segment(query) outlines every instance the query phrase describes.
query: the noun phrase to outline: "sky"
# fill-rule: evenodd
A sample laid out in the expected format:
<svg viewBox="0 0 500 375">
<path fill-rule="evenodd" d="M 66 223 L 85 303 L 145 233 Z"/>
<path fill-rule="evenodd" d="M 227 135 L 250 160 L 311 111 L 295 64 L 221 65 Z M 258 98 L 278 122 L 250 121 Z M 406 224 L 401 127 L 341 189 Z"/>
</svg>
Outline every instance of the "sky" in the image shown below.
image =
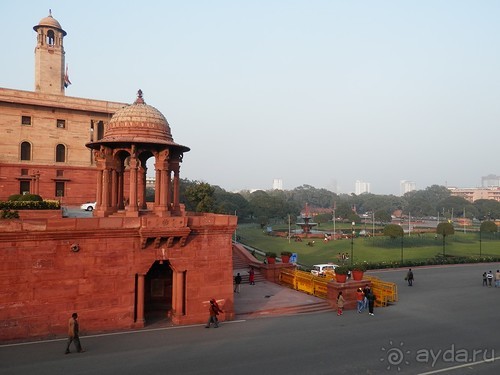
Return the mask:
<svg viewBox="0 0 500 375">
<path fill-rule="evenodd" d="M 344 1 L 330 0 L 260 0 L 112 1 L 25 0 L 0 2 L 0 21 L 3 47 L 0 62 L 0 87 L 34 91 L 34 50 L 37 35 L 32 28 L 51 11 L 67 34 L 63 42 L 71 85 L 66 91 L 67 96 L 132 103 L 139 88 L 143 91 L 145 101 L 162 112 L 169 122 L 174 141 L 192 149 L 184 155 L 180 177 L 220 186 L 228 191 L 271 189 L 274 179 L 282 179 L 284 189 L 289 190 L 306 184 L 340 193 L 354 193 L 356 179 L 370 184 L 373 194 L 400 194 L 400 180 L 414 181 L 419 190 L 435 184 L 465 188 L 481 186 L 481 176 L 500 173 L 498 158 L 500 109 L 500 2 L 495 0 Z"/>
</svg>

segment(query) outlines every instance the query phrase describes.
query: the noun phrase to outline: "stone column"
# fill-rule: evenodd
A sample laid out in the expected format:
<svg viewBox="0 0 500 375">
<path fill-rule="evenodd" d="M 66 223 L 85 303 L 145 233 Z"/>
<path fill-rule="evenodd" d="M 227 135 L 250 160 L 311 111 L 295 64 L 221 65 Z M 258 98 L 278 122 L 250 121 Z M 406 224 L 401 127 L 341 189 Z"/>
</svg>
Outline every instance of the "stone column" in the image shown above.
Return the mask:
<svg viewBox="0 0 500 375">
<path fill-rule="evenodd" d="M 147 208 L 146 203 L 145 197 L 146 191 L 146 168 L 142 165 L 138 167 L 137 177 L 137 181 L 138 201 L 139 209 L 143 209 Z"/>
<path fill-rule="evenodd" d="M 118 207 L 118 178 L 116 169 L 112 169 L 111 172 L 111 204 L 113 211 L 116 211 Z"/>
<path fill-rule="evenodd" d="M 102 170 L 98 170 L 97 177 L 97 183 L 96 202 L 96 207 L 101 207 L 102 201 L 102 196 L 103 176 L 103 172 Z"/>
<path fill-rule="evenodd" d="M 137 282 L 137 319 L 136 321 L 140 326 L 144 326 L 145 321 L 144 317 L 144 313 L 145 283 L 145 275 L 139 274 L 136 276 L 138 277 Z"/>
<path fill-rule="evenodd" d="M 138 186 L 138 161 L 136 157 L 132 156 L 130 157 L 129 172 L 130 185 L 129 194 L 129 205 L 127 208 L 127 212 L 131 212 L 133 217 L 135 215 L 132 213 L 138 213 L 138 194 L 137 190 Z"/>
<path fill-rule="evenodd" d="M 174 271 L 173 270 L 172 301 L 172 309 L 175 315 L 179 317 L 185 314 L 185 310 L 184 291 L 186 286 L 184 284 L 184 272 Z"/>
</svg>

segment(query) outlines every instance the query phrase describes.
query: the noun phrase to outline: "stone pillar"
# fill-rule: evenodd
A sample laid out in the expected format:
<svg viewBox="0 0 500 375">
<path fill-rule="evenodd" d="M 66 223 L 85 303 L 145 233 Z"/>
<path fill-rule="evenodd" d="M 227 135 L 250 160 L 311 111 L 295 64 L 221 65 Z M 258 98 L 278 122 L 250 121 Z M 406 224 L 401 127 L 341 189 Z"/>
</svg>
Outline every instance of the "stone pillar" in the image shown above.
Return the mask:
<svg viewBox="0 0 500 375">
<path fill-rule="evenodd" d="M 102 195 L 102 207 L 103 211 L 108 211 L 108 210 L 110 206 L 110 170 L 106 168 L 106 169 L 103 170 Z"/>
<path fill-rule="evenodd" d="M 177 213 L 180 209 L 179 205 L 180 201 L 179 192 L 180 187 L 179 186 L 179 166 L 177 166 L 177 167 L 174 171 L 173 193 L 174 194 L 173 199 L 173 210 Z"/>
<path fill-rule="evenodd" d="M 137 282 L 137 317 L 136 322 L 139 327 L 143 327 L 145 322 L 144 315 L 144 309 L 145 287 L 145 275 L 139 274 L 136 276 L 138 277 Z"/>
<path fill-rule="evenodd" d="M 125 205 L 124 204 L 124 194 L 123 190 L 124 186 L 123 167 L 122 165 L 117 171 L 117 205 L 118 209 L 124 209 Z"/>
<path fill-rule="evenodd" d="M 138 186 L 138 159 L 134 156 L 130 156 L 129 173 L 130 184 L 129 197 L 129 204 L 127 208 L 127 215 L 132 216 L 138 216 L 138 194 L 137 190 Z"/>
<path fill-rule="evenodd" d="M 174 271 L 173 272 L 172 298 L 172 307 L 173 313 L 177 318 L 177 319 L 185 313 L 184 296 L 184 291 L 186 287 L 184 284 L 184 272 Z"/>
<path fill-rule="evenodd" d="M 138 169 L 137 183 L 138 195 L 138 201 L 139 209 L 143 209 L 147 208 L 145 196 L 146 192 L 146 173 L 147 169 L 143 166 L 141 165 Z"/>
<path fill-rule="evenodd" d="M 337 309 L 337 300 L 338 292 L 341 291 L 345 301 L 344 306 L 344 310 L 356 309 L 356 292 L 358 288 L 362 289 L 367 285 L 371 287 L 371 280 L 362 280 L 358 281 L 350 280 L 344 283 L 339 283 L 333 280 L 328 283 L 327 288 L 327 301 L 333 309 Z"/>
<path fill-rule="evenodd" d="M 155 173 L 155 208 L 159 206 L 160 204 L 160 199 L 161 195 L 160 187 L 162 183 L 161 182 L 162 175 L 160 170 L 156 168 Z"/>
<path fill-rule="evenodd" d="M 111 206 L 114 212 L 115 211 L 116 211 L 118 207 L 118 178 L 116 169 L 112 169 L 111 172 Z"/>
<path fill-rule="evenodd" d="M 97 177 L 97 184 L 96 203 L 96 207 L 98 208 L 101 206 L 102 202 L 102 197 L 103 177 L 103 172 L 102 170 L 98 170 Z"/>
</svg>

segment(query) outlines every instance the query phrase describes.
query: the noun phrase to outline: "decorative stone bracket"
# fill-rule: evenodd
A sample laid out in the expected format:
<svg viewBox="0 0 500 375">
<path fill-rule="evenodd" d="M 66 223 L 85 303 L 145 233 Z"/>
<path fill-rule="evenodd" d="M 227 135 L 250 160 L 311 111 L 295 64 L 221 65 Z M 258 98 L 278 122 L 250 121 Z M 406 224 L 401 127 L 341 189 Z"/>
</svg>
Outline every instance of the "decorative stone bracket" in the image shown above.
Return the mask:
<svg viewBox="0 0 500 375">
<path fill-rule="evenodd" d="M 175 230 L 166 230 L 144 229 L 144 228 L 140 230 L 141 248 L 144 249 L 152 244 L 154 248 L 158 248 L 163 245 L 168 248 L 172 248 L 176 242 L 181 247 L 183 247 L 186 243 L 191 230 L 188 228 L 179 229 Z"/>
</svg>

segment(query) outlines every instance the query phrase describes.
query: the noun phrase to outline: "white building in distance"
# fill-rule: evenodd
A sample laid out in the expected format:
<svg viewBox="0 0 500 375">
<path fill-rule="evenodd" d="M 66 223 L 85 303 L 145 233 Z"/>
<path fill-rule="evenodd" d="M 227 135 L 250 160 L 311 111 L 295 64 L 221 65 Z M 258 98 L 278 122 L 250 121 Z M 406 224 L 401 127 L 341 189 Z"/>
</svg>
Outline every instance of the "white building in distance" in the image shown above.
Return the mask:
<svg viewBox="0 0 500 375">
<path fill-rule="evenodd" d="M 283 190 L 283 180 L 279 178 L 277 178 L 273 180 L 273 190 Z"/>
<path fill-rule="evenodd" d="M 370 193 L 370 184 L 369 182 L 365 182 L 358 180 L 356 180 L 355 185 L 355 194 L 358 195 L 365 193 Z"/>
<path fill-rule="evenodd" d="M 416 183 L 413 181 L 401 180 L 400 183 L 400 195 L 402 196 L 406 193 L 416 190 Z"/>
</svg>

